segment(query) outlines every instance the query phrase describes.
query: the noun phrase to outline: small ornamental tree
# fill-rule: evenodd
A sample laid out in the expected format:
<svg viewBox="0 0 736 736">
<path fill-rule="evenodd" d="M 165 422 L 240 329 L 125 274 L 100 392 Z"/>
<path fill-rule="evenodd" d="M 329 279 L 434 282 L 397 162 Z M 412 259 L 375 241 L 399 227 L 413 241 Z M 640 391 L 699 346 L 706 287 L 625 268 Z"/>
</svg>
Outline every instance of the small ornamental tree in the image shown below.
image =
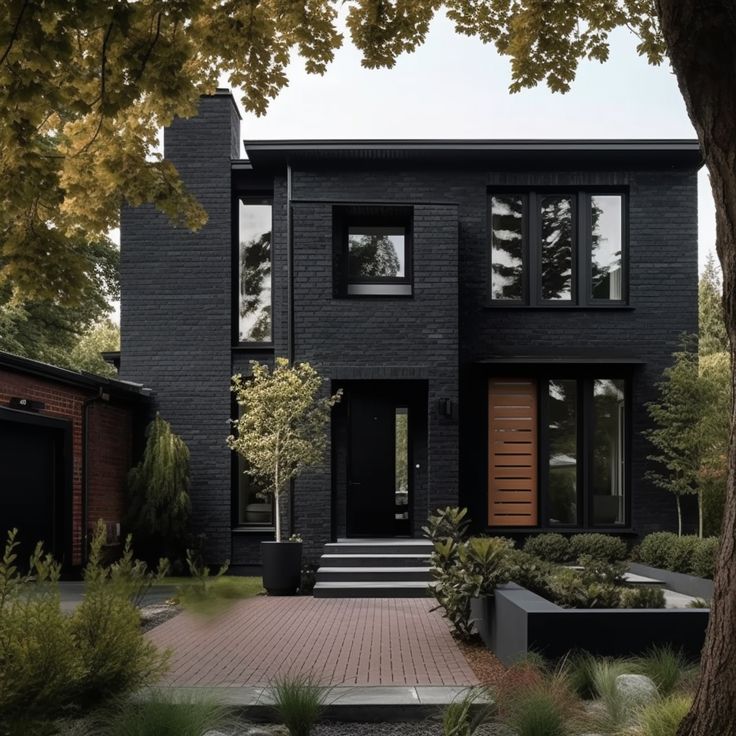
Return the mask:
<svg viewBox="0 0 736 736">
<path fill-rule="evenodd" d="M 147 552 L 175 557 L 181 555 L 185 546 L 191 505 L 189 493 L 190 481 L 189 465 L 190 459 L 189 451 L 183 439 L 173 432 L 170 425 L 157 414 L 146 430 L 146 445 L 141 462 L 131 470 L 128 476 L 128 509 L 125 522 L 126 529 L 131 532 L 136 543 L 145 547 Z"/>
<path fill-rule="evenodd" d="M 678 534 L 682 536 L 682 519 L 681 496 L 698 493 L 698 476 L 701 455 L 700 424 L 702 409 L 701 386 L 699 380 L 697 344 L 691 339 L 685 338 L 681 349 L 674 354 L 674 363 L 664 371 L 662 379 L 658 384 L 658 400 L 647 404 L 648 413 L 655 426 L 644 433 L 656 450 L 648 459 L 657 462 L 657 469 L 646 472 L 646 477 L 656 485 L 674 494 L 677 507 Z"/>
<path fill-rule="evenodd" d="M 309 363 L 301 363 L 291 366 L 286 358 L 276 358 L 274 370 L 256 361 L 251 362 L 252 376 L 235 375 L 232 379 L 232 390 L 241 409 L 240 418 L 232 422 L 233 432 L 227 439 L 228 446 L 244 458 L 250 475 L 265 482 L 264 494 L 273 495 L 275 511 L 276 541 L 281 542 L 281 498 L 290 481 L 306 468 L 323 462 L 327 444 L 326 429 L 332 407 L 340 400 L 341 392 L 325 397 L 321 396 L 324 380 Z"/>
</svg>

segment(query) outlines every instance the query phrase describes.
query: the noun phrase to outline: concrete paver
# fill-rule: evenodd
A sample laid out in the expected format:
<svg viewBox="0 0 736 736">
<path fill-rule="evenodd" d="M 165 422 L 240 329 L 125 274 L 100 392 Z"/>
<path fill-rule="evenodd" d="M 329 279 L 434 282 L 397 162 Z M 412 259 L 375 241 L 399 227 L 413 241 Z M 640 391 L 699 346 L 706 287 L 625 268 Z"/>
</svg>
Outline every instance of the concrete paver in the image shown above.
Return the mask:
<svg viewBox="0 0 736 736">
<path fill-rule="evenodd" d="M 462 688 L 477 685 L 478 681 L 451 636 L 448 625 L 438 612 L 429 610 L 436 604 L 430 599 L 334 599 L 258 597 L 237 602 L 215 618 L 204 618 L 185 612 L 150 631 L 147 635 L 158 647 L 172 649 L 169 673 L 162 684 L 177 687 L 249 688 L 267 686 L 277 677 L 307 675 L 323 686 L 382 686 L 397 687 L 436 686 Z M 420 697 L 416 690 L 409 699 Z"/>
</svg>

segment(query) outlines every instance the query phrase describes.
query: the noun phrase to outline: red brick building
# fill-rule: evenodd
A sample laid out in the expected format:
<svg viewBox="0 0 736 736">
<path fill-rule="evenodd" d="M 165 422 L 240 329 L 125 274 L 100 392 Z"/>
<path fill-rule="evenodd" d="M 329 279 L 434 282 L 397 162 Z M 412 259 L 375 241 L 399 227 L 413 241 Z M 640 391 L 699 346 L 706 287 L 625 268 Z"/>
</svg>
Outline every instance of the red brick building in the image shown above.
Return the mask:
<svg viewBox="0 0 736 736">
<path fill-rule="evenodd" d="M 126 475 L 134 461 L 143 428 L 149 417 L 150 391 L 137 384 L 71 371 L 6 353 L 0 352 L 0 536 L 4 542 L 7 530 L 18 527 L 22 561 L 38 540 L 70 569 L 84 563 L 89 532 L 99 518 L 106 522 L 110 541 L 118 540 L 124 508 Z"/>
</svg>

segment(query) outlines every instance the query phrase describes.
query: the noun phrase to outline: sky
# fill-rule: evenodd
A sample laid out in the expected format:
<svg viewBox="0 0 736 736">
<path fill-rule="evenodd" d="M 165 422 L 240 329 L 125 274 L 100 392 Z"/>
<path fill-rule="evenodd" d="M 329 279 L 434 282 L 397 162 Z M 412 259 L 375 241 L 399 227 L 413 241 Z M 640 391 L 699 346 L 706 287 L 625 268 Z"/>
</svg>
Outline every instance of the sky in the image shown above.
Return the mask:
<svg viewBox="0 0 736 736">
<path fill-rule="evenodd" d="M 266 116 L 244 115 L 242 130 L 243 139 L 344 138 L 696 138 L 673 74 L 667 66 L 653 67 L 636 54 L 636 38 L 627 30 L 616 31 L 611 37 L 611 55 L 608 63 L 584 62 L 569 94 L 553 94 L 544 86 L 512 95 L 508 91 L 511 65 L 490 46 L 455 33 L 452 24 L 443 17 L 436 17 L 424 46 L 412 54 L 403 55 L 392 70 L 367 70 L 360 67 L 360 55 L 347 40 L 324 76 L 308 75 L 296 57 L 287 72 L 291 83 L 270 106 Z M 714 209 L 707 176 L 704 169 L 699 174 L 699 255 L 701 270 L 708 253 L 714 249 L 715 230 Z"/>
</svg>

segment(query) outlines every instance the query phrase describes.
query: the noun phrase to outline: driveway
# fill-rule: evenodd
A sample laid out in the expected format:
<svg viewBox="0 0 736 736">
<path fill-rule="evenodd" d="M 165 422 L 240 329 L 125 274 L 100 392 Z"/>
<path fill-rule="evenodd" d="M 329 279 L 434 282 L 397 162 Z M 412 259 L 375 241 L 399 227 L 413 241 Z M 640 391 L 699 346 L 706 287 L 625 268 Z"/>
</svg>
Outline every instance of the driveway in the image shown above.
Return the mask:
<svg viewBox="0 0 736 736">
<path fill-rule="evenodd" d="M 185 612 L 151 630 L 147 635 L 158 647 L 171 649 L 170 671 L 162 684 L 179 687 L 248 687 L 270 685 L 275 678 L 287 675 L 310 675 L 321 685 L 384 686 L 471 686 L 479 683 L 452 637 L 447 623 L 438 612 L 429 610 L 435 605 L 433 599 L 317 599 L 309 597 L 257 597 L 237 602 L 214 618 L 206 618 Z"/>
<path fill-rule="evenodd" d="M 63 581 L 59 583 L 62 610 L 69 612 L 73 611 L 79 604 L 83 598 L 84 584 L 82 581 Z M 175 586 L 153 586 L 146 594 L 143 599 L 143 605 L 163 603 L 175 593 Z"/>
</svg>

